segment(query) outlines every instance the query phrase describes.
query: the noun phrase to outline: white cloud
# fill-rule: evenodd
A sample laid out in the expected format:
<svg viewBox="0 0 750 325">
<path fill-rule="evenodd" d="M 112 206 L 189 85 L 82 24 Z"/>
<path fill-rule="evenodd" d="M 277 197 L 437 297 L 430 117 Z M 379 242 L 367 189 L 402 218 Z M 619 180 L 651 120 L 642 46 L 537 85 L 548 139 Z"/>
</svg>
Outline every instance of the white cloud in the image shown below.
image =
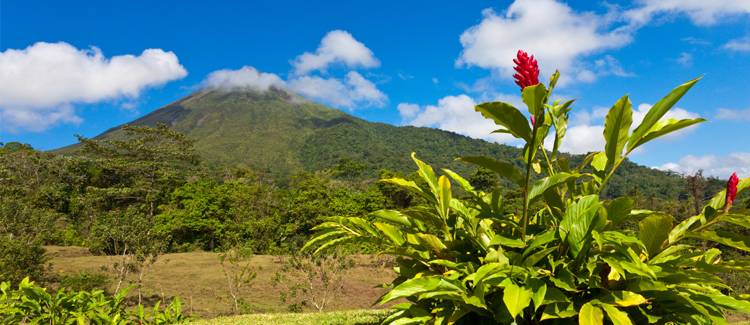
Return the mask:
<svg viewBox="0 0 750 325">
<path fill-rule="evenodd" d="M 419 105 L 410 103 L 401 103 L 397 105 L 397 109 L 403 121 L 404 120 L 410 120 L 416 117 L 419 112 L 420 112 L 420 109 Z"/>
<path fill-rule="evenodd" d="M 750 37 L 746 37 L 744 38 L 743 38 L 732 40 L 723 45 L 723 48 L 731 51 L 740 52 L 750 52 Z"/>
<path fill-rule="evenodd" d="M 639 0 L 636 8 L 630 10 L 625 13 L 626 18 L 630 20 L 633 24 L 642 25 L 646 24 L 659 14 L 686 14 L 696 25 L 712 25 L 718 23 L 720 18 L 750 14 L 750 1 L 742 0 Z"/>
<path fill-rule="evenodd" d="M 71 105 L 78 103 L 92 103 L 108 100 L 137 97 L 144 88 L 160 85 L 186 76 L 187 72 L 173 52 L 167 52 L 160 49 L 146 49 L 139 55 L 118 55 L 107 59 L 99 49 L 95 48 L 80 50 L 67 43 L 50 43 L 38 42 L 24 49 L 9 49 L 0 53 L 0 116 L 3 126 L 12 129 L 26 129 L 34 131 L 41 131 L 56 123 L 80 123 L 81 119 L 77 117 Z"/>
<path fill-rule="evenodd" d="M 303 75 L 316 70 L 325 71 L 329 65 L 336 63 L 343 64 L 349 68 L 358 67 L 370 68 L 379 66 L 380 63 L 371 50 L 362 43 L 353 38 L 351 34 L 342 30 L 333 30 L 325 35 L 315 53 L 306 52 L 298 56 L 292 63 L 296 75 Z"/>
<path fill-rule="evenodd" d="M 456 64 L 492 69 L 509 78 L 513 75 L 513 60 L 518 49 L 522 49 L 534 55 L 538 60 L 543 74 L 550 75 L 555 69 L 559 69 L 567 79 L 573 77 L 581 81 L 589 82 L 596 78 L 596 73 L 580 66 L 585 66 L 580 62 L 583 57 L 609 49 L 619 48 L 631 42 L 632 38 L 629 31 L 610 27 L 611 17 L 585 12 L 576 12 L 567 5 L 553 0 L 517 0 L 510 5 L 503 15 L 487 8 L 483 13 L 483 19 L 479 24 L 466 30 L 460 37 L 463 50 Z M 613 62 L 609 60 L 601 63 L 606 64 Z M 611 74 L 625 71 L 621 69 Z"/>
<path fill-rule="evenodd" d="M 605 142 L 603 136 L 604 127 L 603 120 L 605 118 L 609 108 L 598 107 L 590 112 L 582 111 L 578 111 L 571 116 L 570 124 L 560 148 L 560 151 L 578 154 L 604 150 Z M 672 108 L 662 119 L 686 119 L 699 118 L 698 114 L 686 110 L 682 108 Z M 652 105 L 648 104 L 640 104 L 633 111 L 633 120 L 631 131 L 635 129 L 643 120 Z M 668 135 L 667 138 L 677 138 L 691 132 L 696 126 L 692 126 Z M 551 148 L 551 143 L 548 143 L 544 145 Z"/>
<path fill-rule="evenodd" d="M 723 156 L 711 155 L 697 156 L 689 155 L 682 158 L 677 162 L 666 163 L 658 168 L 664 170 L 669 170 L 688 175 L 696 173 L 699 170 L 704 170 L 704 175 L 713 176 L 722 179 L 728 178 L 734 171 L 741 177 L 750 177 L 750 152 L 736 152 Z"/>
<path fill-rule="evenodd" d="M 213 88 L 229 89 L 242 88 L 247 88 L 259 91 L 265 91 L 272 87 L 284 87 L 285 83 L 280 77 L 272 73 L 261 72 L 250 66 L 243 66 L 242 68 L 235 70 L 224 69 L 215 71 L 209 74 L 203 82 L 206 87 Z"/>
<path fill-rule="evenodd" d="M 514 144 L 519 143 L 512 136 L 503 133 L 499 134 L 491 132 L 500 128 L 493 121 L 484 118 L 481 114 L 475 111 L 475 107 L 478 103 L 474 99 L 464 94 L 456 96 L 447 96 L 440 99 L 436 105 L 428 105 L 421 108 L 414 104 L 403 103 L 399 105 L 399 110 L 402 116 L 404 124 L 423 127 L 433 127 L 475 138 L 501 143 Z"/>
<path fill-rule="evenodd" d="M 383 93 L 371 82 L 355 71 L 350 71 L 343 81 L 336 78 L 324 78 L 317 76 L 302 76 L 288 81 L 289 88 L 306 97 L 316 100 L 321 100 L 334 106 L 352 109 L 356 106 L 369 106 L 382 107 L 387 101 L 387 96 Z"/>
<path fill-rule="evenodd" d="M 716 118 L 721 120 L 742 121 L 750 121 L 750 109 L 734 109 L 720 108 L 716 114 Z"/>
<path fill-rule="evenodd" d="M 693 61 L 693 55 L 689 53 L 685 52 L 681 52 L 675 61 L 684 67 L 688 67 L 692 65 Z"/>
</svg>

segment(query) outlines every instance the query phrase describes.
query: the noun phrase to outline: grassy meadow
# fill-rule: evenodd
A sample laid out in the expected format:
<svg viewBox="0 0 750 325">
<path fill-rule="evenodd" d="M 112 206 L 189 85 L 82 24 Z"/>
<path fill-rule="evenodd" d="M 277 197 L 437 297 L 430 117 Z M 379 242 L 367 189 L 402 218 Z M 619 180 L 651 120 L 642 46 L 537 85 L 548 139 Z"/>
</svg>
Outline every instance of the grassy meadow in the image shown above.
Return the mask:
<svg viewBox="0 0 750 325">
<path fill-rule="evenodd" d="M 203 252 L 164 254 L 144 275 L 144 296 L 154 301 L 161 299 L 167 301 L 174 297 L 180 297 L 183 303 L 183 312 L 197 318 L 211 318 L 224 315 L 230 315 L 232 311 L 232 300 L 228 293 L 226 279 L 222 271 L 217 253 Z M 361 309 L 371 309 L 373 303 L 384 291 L 379 286 L 392 280 L 393 272 L 376 257 L 368 256 L 355 256 L 355 266 L 347 271 L 343 293 L 333 298 L 330 305 L 325 311 Z M 252 256 L 252 261 L 257 270 L 257 277 L 242 292 L 248 306 L 243 312 L 248 313 L 287 313 L 287 305 L 280 300 L 280 289 L 273 285 L 273 277 L 282 267 L 282 257 L 265 255 Z M 106 268 L 110 268 L 116 261 L 117 256 L 92 256 L 86 248 L 72 247 L 47 246 L 53 272 L 58 275 L 73 274 L 83 271 L 107 273 Z M 356 312 L 358 318 L 369 319 L 380 314 Z M 273 315 L 268 318 L 275 321 L 293 316 Z M 128 280 L 135 281 L 137 276 L 132 273 Z M 110 289 L 116 287 L 114 281 L 110 281 Z M 130 295 L 136 294 L 134 289 Z"/>
</svg>

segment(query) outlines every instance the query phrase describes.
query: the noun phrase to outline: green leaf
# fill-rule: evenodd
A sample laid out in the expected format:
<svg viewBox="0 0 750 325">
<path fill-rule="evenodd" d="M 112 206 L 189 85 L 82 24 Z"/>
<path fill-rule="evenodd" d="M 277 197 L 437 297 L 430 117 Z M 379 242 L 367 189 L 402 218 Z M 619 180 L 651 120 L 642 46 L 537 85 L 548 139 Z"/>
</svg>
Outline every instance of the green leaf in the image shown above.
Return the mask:
<svg viewBox="0 0 750 325">
<path fill-rule="evenodd" d="M 491 102 L 489 103 L 484 103 L 476 106 L 475 110 L 481 113 L 486 118 L 491 119 L 498 125 L 503 127 L 512 135 L 517 138 L 523 139 L 527 142 L 531 142 L 531 129 L 525 116 L 516 108 L 509 104 L 501 102 Z"/>
<path fill-rule="evenodd" d="M 614 225 L 618 225 L 628 219 L 631 215 L 632 208 L 634 204 L 634 200 L 632 198 L 625 196 L 614 199 L 607 206 L 607 217 Z"/>
<path fill-rule="evenodd" d="M 721 294 L 716 294 L 714 295 L 709 295 L 710 299 L 719 305 L 723 307 L 728 309 L 745 313 L 750 313 L 750 302 L 745 300 L 741 300 L 728 296 Z"/>
<path fill-rule="evenodd" d="M 580 177 L 580 174 L 571 174 L 562 172 L 554 175 L 543 178 L 535 181 L 528 194 L 529 196 L 529 201 L 532 202 L 539 197 L 545 192 L 551 188 L 564 183 L 572 179 Z"/>
<path fill-rule="evenodd" d="M 544 100 L 546 99 L 547 93 L 546 87 L 542 83 L 532 86 L 525 87 L 522 92 L 522 98 L 523 102 L 527 105 L 529 112 L 532 116 L 536 116 L 543 111 L 544 107 Z"/>
<path fill-rule="evenodd" d="M 649 257 L 654 257 L 661 252 L 662 248 L 667 240 L 672 229 L 673 225 L 672 217 L 668 215 L 658 214 L 654 214 L 645 218 L 639 222 L 639 228 L 638 237 L 645 246 L 648 253 Z"/>
<path fill-rule="evenodd" d="M 560 238 L 568 243 L 570 250 L 574 257 L 578 255 L 586 240 L 587 235 L 602 222 L 597 222 L 598 211 L 601 206 L 597 195 L 590 195 L 581 198 L 576 202 L 568 206 L 559 227 Z"/>
<path fill-rule="evenodd" d="M 392 225 L 384 223 L 376 222 L 373 225 L 391 240 L 395 244 L 400 247 L 405 241 L 403 234 L 398 228 Z"/>
<path fill-rule="evenodd" d="M 613 106 L 609 111 L 605 120 L 604 136 L 606 141 L 605 150 L 609 167 L 613 166 L 622 157 L 623 149 L 628 140 L 629 131 L 632 123 L 632 106 L 628 96 L 622 96 Z"/>
<path fill-rule="evenodd" d="M 666 96 L 661 99 L 655 104 L 651 108 L 644 118 L 640 125 L 634 130 L 628 141 L 628 151 L 632 151 L 639 142 L 652 128 L 676 103 L 692 86 L 700 80 L 700 78 L 696 78 L 675 88 Z"/>
<path fill-rule="evenodd" d="M 632 146 L 629 150 L 632 150 L 652 140 L 657 138 L 679 130 L 705 121 L 705 119 L 701 118 L 696 118 L 694 119 L 685 119 L 679 120 L 673 119 L 663 120 L 656 123 L 645 135 L 635 143 Z"/>
<path fill-rule="evenodd" d="M 616 305 L 622 307 L 629 307 L 636 306 L 644 304 L 648 302 L 648 300 L 640 294 L 629 291 L 613 291 L 611 295 L 612 302 Z"/>
<path fill-rule="evenodd" d="M 447 248 L 443 242 L 439 238 L 434 235 L 430 234 L 419 233 L 415 235 L 421 244 L 426 247 L 431 249 L 436 252 L 441 252 Z"/>
<path fill-rule="evenodd" d="M 458 160 L 480 166 L 490 170 L 507 179 L 519 185 L 522 185 L 524 181 L 524 175 L 512 163 L 505 161 L 499 161 L 488 157 L 474 156 L 469 156 L 467 157 L 460 157 Z"/>
<path fill-rule="evenodd" d="M 510 313 L 512 318 L 514 318 L 518 315 L 527 307 L 528 307 L 531 301 L 532 293 L 529 289 L 520 287 L 510 282 L 505 288 L 503 294 L 503 301 L 506 307 Z"/>
<path fill-rule="evenodd" d="M 560 302 L 546 305 L 542 315 L 541 320 L 542 321 L 549 319 L 569 318 L 577 315 L 578 313 L 575 309 L 573 303 L 568 303 Z"/>
<path fill-rule="evenodd" d="M 403 215 L 400 211 L 394 210 L 379 210 L 374 212 L 370 213 L 371 216 L 393 223 L 401 225 L 408 227 L 412 227 L 412 223 L 407 215 Z"/>
<path fill-rule="evenodd" d="M 448 219 L 450 209 L 450 205 L 452 198 L 451 186 L 450 182 L 446 176 L 440 176 L 439 181 L 439 189 L 440 189 L 438 197 L 439 199 L 438 204 L 439 202 L 440 213 L 444 220 Z"/>
<path fill-rule="evenodd" d="M 598 307 L 594 306 L 590 301 L 582 306 L 579 312 L 579 325 L 603 325 L 603 315 L 602 310 Z"/>
<path fill-rule="evenodd" d="M 442 169 L 443 173 L 447 175 L 457 183 L 458 183 L 461 188 L 467 193 L 472 195 L 476 195 L 477 194 L 470 182 L 458 174 L 448 169 Z"/>
<path fill-rule="evenodd" d="M 750 253 L 750 237 L 732 232 L 719 230 L 715 231 L 711 230 L 706 230 L 698 232 L 687 232 L 686 237 L 711 241 Z"/>
<path fill-rule="evenodd" d="M 434 171 L 431 166 L 418 159 L 415 152 L 412 152 L 411 156 L 413 161 L 417 164 L 418 168 L 418 173 L 421 177 L 429 186 L 433 194 L 437 197 L 439 192 L 438 188 L 437 179 Z"/>
<path fill-rule="evenodd" d="M 462 291 L 461 287 L 457 286 L 457 285 L 447 281 L 439 276 L 430 276 L 428 277 L 414 278 L 407 280 L 395 287 L 380 298 L 378 303 L 383 304 L 396 299 L 413 296 L 430 291 Z"/>
<path fill-rule="evenodd" d="M 607 304 L 603 304 L 599 306 L 601 306 L 607 314 L 608 318 L 612 321 L 613 325 L 631 325 L 633 324 L 628 315 L 628 314 L 622 311 L 611 305 Z"/>
</svg>

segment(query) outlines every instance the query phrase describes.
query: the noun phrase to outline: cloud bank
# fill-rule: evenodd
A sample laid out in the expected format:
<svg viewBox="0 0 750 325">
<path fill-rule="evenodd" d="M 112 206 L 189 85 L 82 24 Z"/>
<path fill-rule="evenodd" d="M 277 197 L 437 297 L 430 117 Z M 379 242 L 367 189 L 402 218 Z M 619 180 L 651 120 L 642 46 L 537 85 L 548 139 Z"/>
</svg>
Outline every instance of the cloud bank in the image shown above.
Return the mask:
<svg viewBox="0 0 750 325">
<path fill-rule="evenodd" d="M 158 86 L 170 81 L 185 77 L 187 72 L 174 53 L 158 49 L 146 49 L 139 55 L 120 55 L 107 58 L 98 48 L 78 49 L 64 42 L 54 43 L 38 42 L 24 49 L 9 49 L 0 53 L 0 119 L 2 127 L 8 131 L 23 129 L 33 131 L 42 131 L 57 123 L 79 123 L 83 120 L 77 116 L 71 105 L 81 103 L 93 103 L 109 100 L 138 97 L 145 88 Z"/>
</svg>

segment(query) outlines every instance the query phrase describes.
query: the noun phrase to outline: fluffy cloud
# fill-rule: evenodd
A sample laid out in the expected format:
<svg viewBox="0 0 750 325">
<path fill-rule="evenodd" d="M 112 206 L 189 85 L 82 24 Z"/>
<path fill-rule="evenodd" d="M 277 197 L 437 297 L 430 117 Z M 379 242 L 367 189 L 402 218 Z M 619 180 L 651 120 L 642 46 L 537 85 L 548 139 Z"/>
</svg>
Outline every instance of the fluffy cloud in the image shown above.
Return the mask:
<svg viewBox="0 0 750 325">
<path fill-rule="evenodd" d="M 740 121 L 750 121 L 750 109 L 732 109 L 720 108 L 716 114 L 716 118 L 721 120 Z"/>
<path fill-rule="evenodd" d="M 206 87 L 213 88 L 228 89 L 247 88 L 259 91 L 265 91 L 272 87 L 284 87 L 285 83 L 280 77 L 272 73 L 261 72 L 250 66 L 244 66 L 237 70 L 229 70 L 227 69 L 215 71 L 209 74 L 203 83 Z"/>
<path fill-rule="evenodd" d="M 343 80 L 332 78 L 324 78 L 317 76 L 302 76 L 288 81 L 288 85 L 290 89 L 306 97 L 328 103 L 334 106 L 352 109 L 358 106 L 369 106 L 382 107 L 387 101 L 387 96 L 380 91 L 374 84 L 355 71 L 349 71 Z"/>
<path fill-rule="evenodd" d="M 483 12 L 483 18 L 481 22 L 465 31 L 459 39 L 464 48 L 456 64 L 470 66 L 476 66 L 499 71 L 501 75 L 512 77 L 513 58 L 519 48 L 534 54 L 539 61 L 543 73 L 549 75 L 555 68 L 567 73 L 565 77 L 576 76 L 579 81 L 591 81 L 596 78 L 596 73 L 590 69 L 580 67 L 580 58 L 608 49 L 619 48 L 631 42 L 631 35 L 627 30 L 608 27 L 611 22 L 610 17 L 597 15 L 593 13 L 577 13 L 565 4 L 552 0 L 517 0 L 510 5 L 504 15 L 488 9 Z M 601 62 L 600 69 L 613 64 L 612 58 Z"/>
<path fill-rule="evenodd" d="M 634 24 L 643 25 L 647 23 L 658 14 L 686 14 L 695 24 L 702 25 L 711 25 L 717 23 L 720 18 L 734 16 L 750 14 L 750 2 L 738 0 L 639 0 L 636 8 L 630 10 L 625 12 L 625 16 Z"/>
<path fill-rule="evenodd" d="M 750 52 L 750 37 L 746 37 L 744 38 L 732 40 L 723 45 L 723 48 L 731 51 L 738 52 Z"/>
<path fill-rule="evenodd" d="M 579 112 L 573 115 L 571 119 L 571 125 L 567 130 L 566 135 L 560 148 L 561 151 L 578 154 L 604 150 L 605 142 L 603 136 L 604 127 L 603 120 L 608 112 L 608 108 L 597 108 L 590 112 Z M 694 113 L 681 108 L 673 108 L 661 119 L 688 119 L 700 117 Z M 633 110 L 633 120 L 631 131 L 637 127 L 643 120 L 652 105 L 648 104 L 640 104 L 637 108 Z M 678 131 L 667 136 L 669 138 L 675 138 L 684 135 L 696 127 L 692 126 L 685 129 Z M 547 144 L 548 148 L 552 144 Z"/>
<path fill-rule="evenodd" d="M 517 142 L 513 137 L 507 134 L 492 134 L 491 132 L 500 128 L 491 121 L 485 118 L 473 108 L 478 104 L 474 99 L 464 94 L 456 96 L 447 96 L 440 99 L 436 105 L 428 105 L 421 108 L 415 104 L 403 103 L 398 106 L 404 124 L 423 127 L 432 127 L 453 132 L 475 138 L 501 143 L 505 143 L 516 144 Z"/>
<path fill-rule="evenodd" d="M 358 41 L 348 32 L 341 30 L 333 30 L 325 35 L 315 53 L 306 52 L 298 56 L 292 63 L 295 74 L 302 75 L 316 70 L 325 71 L 330 64 L 338 63 L 343 64 L 350 68 L 359 67 L 370 68 L 379 66 L 380 63 L 371 50 L 362 43 Z"/>
<path fill-rule="evenodd" d="M 722 179 L 726 178 L 734 172 L 737 172 L 740 177 L 750 177 L 750 152 L 736 152 L 723 156 L 710 155 L 700 156 L 689 155 L 682 158 L 677 162 L 671 162 L 658 167 L 663 170 L 669 170 L 688 175 L 693 174 L 699 170 L 703 170 L 705 175 L 717 177 Z"/>
<path fill-rule="evenodd" d="M 78 49 L 67 43 L 48 43 L 40 42 L 23 49 L 9 49 L 0 53 L 0 119 L 4 128 L 12 130 L 19 128 L 35 131 L 41 131 L 56 123 L 80 123 L 81 119 L 77 116 L 71 105 L 78 103 L 92 103 L 108 100 L 137 97 L 145 88 L 159 85 L 184 77 L 187 73 L 175 54 L 158 49 L 146 49 L 139 55 L 122 55 L 106 58 L 98 48 Z"/>
</svg>

